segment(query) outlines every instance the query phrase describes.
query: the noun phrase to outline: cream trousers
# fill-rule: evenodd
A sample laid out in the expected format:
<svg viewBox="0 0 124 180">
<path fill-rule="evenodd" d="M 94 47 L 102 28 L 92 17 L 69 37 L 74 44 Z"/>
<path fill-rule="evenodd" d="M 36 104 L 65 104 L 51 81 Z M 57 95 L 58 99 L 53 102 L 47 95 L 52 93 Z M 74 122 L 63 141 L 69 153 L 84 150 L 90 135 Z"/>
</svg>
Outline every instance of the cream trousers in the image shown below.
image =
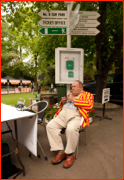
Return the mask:
<svg viewBox="0 0 124 180">
<path fill-rule="evenodd" d="M 65 153 L 69 154 L 75 152 L 76 147 L 78 142 L 79 137 L 79 133 L 81 117 L 82 117 L 79 112 L 78 110 L 68 109 L 64 109 L 64 107 L 57 117 L 53 119 L 47 124 L 46 129 L 49 142 L 51 149 L 50 149 L 51 151 L 64 150 L 64 148 L 61 137 L 61 130 L 64 128 L 66 128 L 66 137 L 67 143 L 65 149 Z"/>
</svg>

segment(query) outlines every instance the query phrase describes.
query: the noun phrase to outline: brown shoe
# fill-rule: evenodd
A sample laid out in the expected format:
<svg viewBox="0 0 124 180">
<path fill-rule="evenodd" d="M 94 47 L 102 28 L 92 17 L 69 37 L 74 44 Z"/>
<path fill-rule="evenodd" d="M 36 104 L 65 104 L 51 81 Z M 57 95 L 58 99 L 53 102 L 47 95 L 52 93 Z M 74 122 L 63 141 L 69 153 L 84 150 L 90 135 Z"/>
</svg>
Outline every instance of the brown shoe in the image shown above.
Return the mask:
<svg viewBox="0 0 124 180">
<path fill-rule="evenodd" d="M 76 157 L 74 154 L 74 156 L 68 155 L 67 154 L 66 159 L 63 165 L 64 168 L 68 168 L 72 166 Z"/>
<path fill-rule="evenodd" d="M 55 158 L 51 161 L 53 164 L 57 164 L 61 162 L 62 160 L 66 159 L 66 155 L 68 154 L 59 152 L 58 153 Z"/>
</svg>

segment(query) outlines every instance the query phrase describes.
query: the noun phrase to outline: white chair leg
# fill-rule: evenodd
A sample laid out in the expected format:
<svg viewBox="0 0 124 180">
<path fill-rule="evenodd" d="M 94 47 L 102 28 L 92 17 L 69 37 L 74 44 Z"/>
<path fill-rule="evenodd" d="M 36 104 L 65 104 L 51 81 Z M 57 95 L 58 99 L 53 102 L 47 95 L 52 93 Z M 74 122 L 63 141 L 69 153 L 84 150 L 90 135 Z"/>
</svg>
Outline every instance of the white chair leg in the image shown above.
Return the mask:
<svg viewBox="0 0 124 180">
<path fill-rule="evenodd" d="M 75 154 L 76 154 L 76 161 L 78 158 L 78 150 L 79 142 L 79 138 L 78 141 Z M 80 137 L 80 134 L 79 135 Z"/>
<path fill-rule="evenodd" d="M 38 140 L 37 138 L 37 142 L 45 158 L 46 161 L 48 159 L 44 151 L 43 150 L 43 149 Z"/>
<path fill-rule="evenodd" d="M 76 161 L 78 158 L 78 152 L 79 142 L 79 138 L 78 141 L 75 153 L 76 157 Z M 85 133 L 85 144 L 87 147 L 87 127 L 86 126 L 84 131 Z M 79 135 L 80 137 L 80 134 Z"/>
</svg>

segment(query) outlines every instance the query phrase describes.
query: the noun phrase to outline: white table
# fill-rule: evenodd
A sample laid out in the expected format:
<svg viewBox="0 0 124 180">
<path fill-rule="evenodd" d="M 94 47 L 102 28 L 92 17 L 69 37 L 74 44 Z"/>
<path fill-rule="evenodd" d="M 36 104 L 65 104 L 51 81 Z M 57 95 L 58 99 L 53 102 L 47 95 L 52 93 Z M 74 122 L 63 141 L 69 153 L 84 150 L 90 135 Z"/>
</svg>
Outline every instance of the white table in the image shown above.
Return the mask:
<svg viewBox="0 0 124 180">
<path fill-rule="evenodd" d="M 4 131 L 8 130 L 7 127 L 8 129 L 6 122 L 7 122 L 12 130 L 14 138 L 16 139 L 16 150 L 21 167 L 22 165 L 23 171 L 23 175 L 25 175 L 25 172 L 24 167 L 22 163 L 19 158 L 18 145 L 18 141 L 24 145 L 28 150 L 36 156 L 37 156 L 37 114 L 26 111 L 18 111 L 16 108 L 9 105 L 6 105 L 1 103 L 1 132 Z"/>
</svg>

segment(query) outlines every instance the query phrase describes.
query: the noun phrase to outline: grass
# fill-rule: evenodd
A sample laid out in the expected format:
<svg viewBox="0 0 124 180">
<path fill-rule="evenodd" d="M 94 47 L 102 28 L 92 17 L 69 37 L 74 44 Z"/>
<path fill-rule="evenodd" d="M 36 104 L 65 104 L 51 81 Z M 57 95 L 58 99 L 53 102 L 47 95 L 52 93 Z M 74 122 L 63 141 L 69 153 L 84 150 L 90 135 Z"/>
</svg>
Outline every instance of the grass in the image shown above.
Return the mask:
<svg viewBox="0 0 124 180">
<path fill-rule="evenodd" d="M 24 93 L 10 94 L 1 95 L 1 103 L 9 105 L 16 105 L 19 98 L 21 98 L 25 99 L 26 103 L 25 101 L 25 106 L 29 106 L 30 105 L 29 100 L 29 98 L 35 98 L 35 95 L 38 93 L 36 92 L 35 91 L 34 95 L 30 92 L 28 93 Z M 45 91 L 42 91 L 42 94 L 50 93 L 49 92 Z"/>
</svg>

